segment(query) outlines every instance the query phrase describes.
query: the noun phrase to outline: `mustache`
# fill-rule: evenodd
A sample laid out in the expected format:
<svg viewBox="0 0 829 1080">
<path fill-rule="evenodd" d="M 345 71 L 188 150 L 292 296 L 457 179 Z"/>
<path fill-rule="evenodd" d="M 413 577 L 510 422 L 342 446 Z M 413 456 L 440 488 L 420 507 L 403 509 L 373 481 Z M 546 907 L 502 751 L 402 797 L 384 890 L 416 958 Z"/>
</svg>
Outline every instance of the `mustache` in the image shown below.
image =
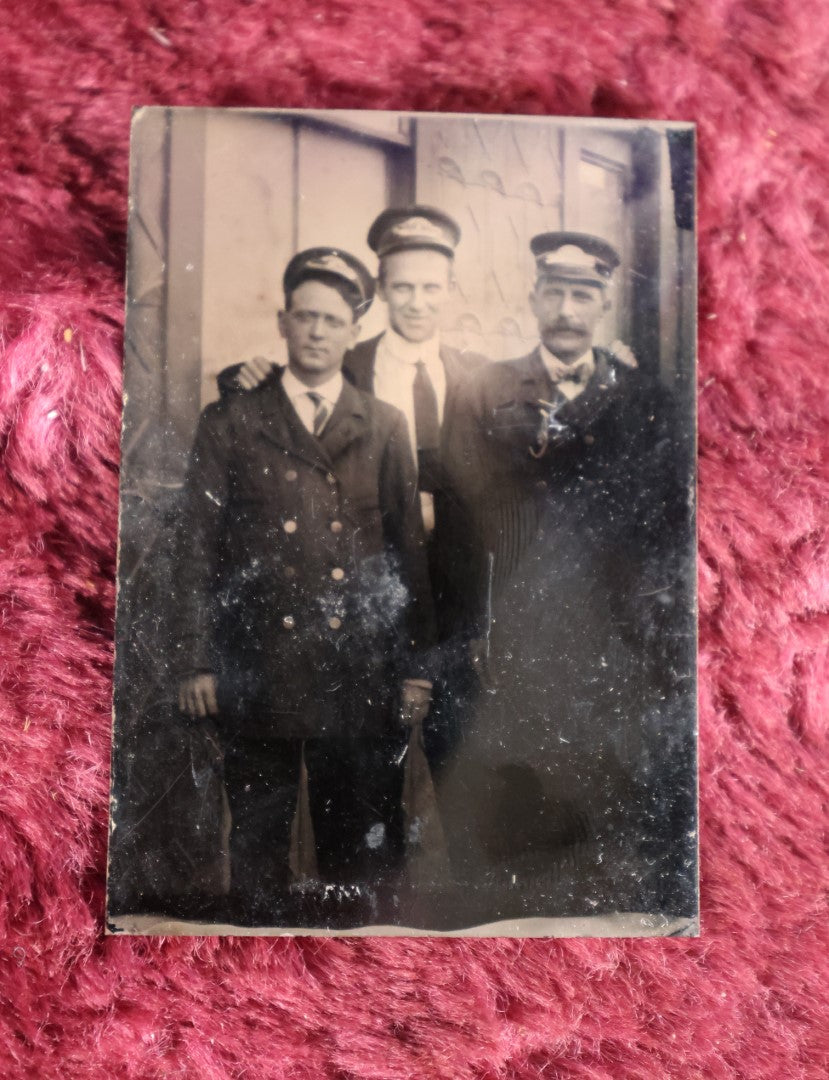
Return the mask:
<svg viewBox="0 0 829 1080">
<path fill-rule="evenodd" d="M 549 326 L 549 332 L 563 332 L 567 331 L 571 332 L 584 333 L 585 329 L 584 325 L 566 320 L 558 320 Z"/>
</svg>

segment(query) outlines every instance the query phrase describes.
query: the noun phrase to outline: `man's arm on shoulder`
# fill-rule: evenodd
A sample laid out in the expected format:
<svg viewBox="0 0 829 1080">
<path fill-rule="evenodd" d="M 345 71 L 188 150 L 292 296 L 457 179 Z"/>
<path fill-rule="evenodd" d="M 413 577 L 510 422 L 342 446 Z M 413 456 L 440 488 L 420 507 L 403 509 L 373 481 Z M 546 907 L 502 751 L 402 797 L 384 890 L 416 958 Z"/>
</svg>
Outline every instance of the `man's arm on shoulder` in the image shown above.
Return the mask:
<svg viewBox="0 0 829 1080">
<path fill-rule="evenodd" d="M 471 350 L 459 348 L 454 346 L 442 346 L 442 353 L 444 349 L 451 359 L 456 369 L 464 375 L 468 376 L 493 362 L 484 355 Z"/>
<path fill-rule="evenodd" d="M 275 374 L 280 369 L 278 364 L 261 356 L 256 356 L 248 360 L 228 366 L 221 370 L 216 378 L 220 396 L 224 398 L 231 394 L 255 389 Z M 360 389 L 367 389 L 371 379 L 371 368 L 379 337 L 357 344 L 354 349 L 346 353 L 342 371 L 345 378 Z"/>
<path fill-rule="evenodd" d="M 221 399 L 237 391 L 254 389 L 271 376 L 278 367 L 275 363 L 261 356 L 257 356 L 246 361 L 228 366 L 221 370 L 217 376 L 217 383 Z"/>
</svg>

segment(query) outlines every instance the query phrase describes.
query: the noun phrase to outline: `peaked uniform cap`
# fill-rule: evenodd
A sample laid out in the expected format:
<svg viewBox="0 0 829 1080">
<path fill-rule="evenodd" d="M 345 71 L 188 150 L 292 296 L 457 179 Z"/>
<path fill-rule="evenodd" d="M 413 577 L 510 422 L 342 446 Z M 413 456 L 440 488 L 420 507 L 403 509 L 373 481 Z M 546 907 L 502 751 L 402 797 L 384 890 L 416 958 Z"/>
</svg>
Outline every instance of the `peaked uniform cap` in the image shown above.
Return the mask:
<svg viewBox="0 0 829 1080">
<path fill-rule="evenodd" d="M 450 215 L 439 209 L 423 205 L 417 205 L 406 208 L 391 208 L 384 211 L 375 219 L 369 231 L 367 239 L 368 245 L 380 258 L 395 251 L 417 248 L 437 249 L 451 258 L 460 239 L 462 229 Z"/>
<path fill-rule="evenodd" d="M 375 292 L 373 277 L 361 261 L 349 253 L 337 248 L 329 247 L 316 247 L 299 252 L 289 261 L 283 276 L 283 286 L 286 292 L 290 292 L 305 280 L 316 279 L 335 278 L 346 284 L 353 299 L 352 306 L 358 314 L 364 313 L 371 305 Z"/>
<path fill-rule="evenodd" d="M 620 262 L 619 254 L 612 245 L 599 237 L 584 233 L 562 231 L 542 233 L 532 238 L 530 247 L 535 259 L 539 277 L 551 277 L 579 281 L 602 286 L 607 285 Z"/>
</svg>

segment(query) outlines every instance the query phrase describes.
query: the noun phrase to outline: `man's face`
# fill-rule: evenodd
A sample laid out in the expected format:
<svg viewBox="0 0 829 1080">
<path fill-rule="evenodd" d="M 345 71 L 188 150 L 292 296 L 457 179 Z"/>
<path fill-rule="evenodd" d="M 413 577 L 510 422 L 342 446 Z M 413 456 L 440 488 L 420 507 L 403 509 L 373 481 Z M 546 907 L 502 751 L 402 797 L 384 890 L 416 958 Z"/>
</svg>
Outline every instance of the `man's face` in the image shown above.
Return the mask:
<svg viewBox="0 0 829 1080">
<path fill-rule="evenodd" d="M 288 309 L 278 313 L 279 330 L 287 345 L 290 369 L 299 377 L 312 376 L 322 382 L 340 369 L 346 351 L 355 343 L 359 328 L 351 307 L 335 288 L 316 280 L 307 280 L 293 290 Z"/>
<path fill-rule="evenodd" d="M 389 320 L 392 328 L 406 340 L 415 343 L 426 341 L 432 338 L 439 328 L 441 315 L 450 295 L 452 284 L 450 259 L 439 251 L 427 249 L 412 249 L 384 255 L 378 293 L 388 306 Z"/>
<path fill-rule="evenodd" d="M 601 287 L 580 282 L 551 278 L 540 278 L 529 298 L 531 308 L 538 321 L 539 331 L 542 342 L 551 353 L 564 362 L 574 361 L 592 347 L 596 327 L 610 305 Z"/>
</svg>

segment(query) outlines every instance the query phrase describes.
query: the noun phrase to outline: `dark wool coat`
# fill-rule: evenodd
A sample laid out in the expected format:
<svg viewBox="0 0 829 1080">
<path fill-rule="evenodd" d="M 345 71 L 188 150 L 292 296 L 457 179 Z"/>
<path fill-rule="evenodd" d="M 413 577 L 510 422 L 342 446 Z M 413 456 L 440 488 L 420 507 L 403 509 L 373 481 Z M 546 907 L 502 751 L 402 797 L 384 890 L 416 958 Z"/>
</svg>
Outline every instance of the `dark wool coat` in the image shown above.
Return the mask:
<svg viewBox="0 0 829 1080">
<path fill-rule="evenodd" d="M 434 629 L 414 468 L 405 421 L 399 411 L 345 384 L 320 440 L 305 430 L 284 392 L 278 372 L 253 391 L 226 396 L 203 412 L 194 443 L 180 531 L 177 601 L 179 613 L 179 668 L 181 672 L 210 671 L 218 674 L 222 722 L 254 738 L 372 735 L 383 731 L 390 717 L 392 688 L 399 678 L 421 674 L 417 658 L 431 645 Z"/>
<path fill-rule="evenodd" d="M 473 549 L 471 545 L 472 529 L 467 494 L 456 486 L 465 481 L 465 473 L 455 467 L 454 457 L 457 453 L 457 443 L 452 434 L 459 421 L 458 415 L 467 397 L 470 379 L 490 362 L 480 354 L 463 351 L 441 344 L 440 353 L 446 376 L 446 393 L 441 430 L 441 457 L 443 484 L 434 492 L 435 528 L 430 540 L 429 564 L 439 636 L 443 640 L 467 634 L 474 580 L 471 575 Z M 345 357 L 344 372 L 360 390 L 373 394 L 376 356 L 383 334 L 356 345 Z"/>
<path fill-rule="evenodd" d="M 463 797 L 467 822 L 458 826 L 460 856 L 471 873 L 503 864 L 533 876 L 571 845 L 613 834 L 633 846 L 665 838 L 663 850 L 673 850 L 672 821 L 681 821 L 694 794 L 687 783 L 688 738 L 693 712 L 693 541 L 687 484 L 693 453 L 690 416 L 677 425 L 669 395 L 597 348 L 595 372 L 580 395 L 566 405 L 549 378 L 537 349 L 525 358 L 484 368 L 472 385 L 456 436 L 465 451 L 466 490 L 471 491 L 480 551 L 479 629 L 488 647 L 487 684 L 466 740 L 466 753 L 450 783 Z M 556 402 L 561 429 L 538 457 L 539 401 Z M 618 871 L 622 854 L 607 847 L 589 857 Z M 644 872 L 635 851 L 624 855 L 634 883 Z"/>
<path fill-rule="evenodd" d="M 457 487 L 468 482 L 467 471 L 456 467 L 458 442 L 453 433 L 460 423 L 460 414 L 467 396 L 469 382 L 475 373 L 490 362 L 482 355 L 441 345 L 440 354 L 446 377 L 446 394 L 441 431 L 441 459 L 444 483 L 434 494 L 435 528 L 429 539 L 428 561 L 438 635 L 441 641 L 467 636 L 470 613 L 470 599 L 474 594 L 472 530 L 467 492 Z M 374 376 L 377 351 L 383 333 L 358 344 L 345 355 L 342 373 L 358 390 L 374 395 Z M 237 364 L 224 369 L 217 377 L 223 399 L 238 390 L 237 376 L 241 366 Z"/>
<path fill-rule="evenodd" d="M 602 608 L 626 596 L 625 583 L 644 574 L 654 554 L 673 545 L 672 529 L 684 518 L 688 499 L 679 477 L 684 452 L 677 447 L 672 405 L 664 391 L 647 383 L 639 371 L 626 368 L 605 349 L 595 348 L 595 371 L 580 395 L 567 403 L 551 383 L 538 349 L 517 360 L 489 365 L 470 382 L 448 456 L 460 474 L 456 485 L 465 492 L 474 521 L 487 601 L 494 601 L 516 574 L 526 575 L 528 560 L 562 589 L 572 589 L 582 612 L 588 595 L 605 590 Z M 540 401 L 558 402 L 557 419 L 561 430 L 554 432 L 546 449 L 539 448 Z"/>
</svg>

